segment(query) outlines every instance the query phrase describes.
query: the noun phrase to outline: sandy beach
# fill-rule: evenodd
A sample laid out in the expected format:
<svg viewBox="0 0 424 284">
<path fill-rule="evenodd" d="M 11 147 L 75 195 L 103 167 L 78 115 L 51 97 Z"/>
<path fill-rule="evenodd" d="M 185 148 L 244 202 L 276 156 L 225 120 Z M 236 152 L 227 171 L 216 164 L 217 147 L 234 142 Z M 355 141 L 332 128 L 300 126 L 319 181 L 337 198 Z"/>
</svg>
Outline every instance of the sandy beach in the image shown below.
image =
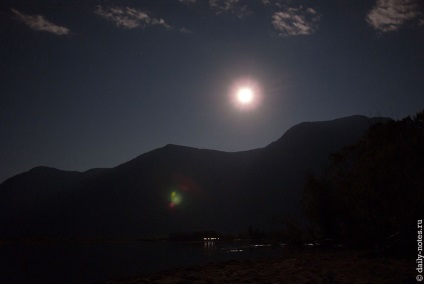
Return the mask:
<svg viewBox="0 0 424 284">
<path fill-rule="evenodd" d="M 387 258 L 367 257 L 361 252 L 308 251 L 289 258 L 284 258 L 245 260 L 233 260 L 220 263 L 213 263 L 167 271 L 146 275 L 142 275 L 133 279 L 110 281 L 106 283 L 416 283 L 414 261 Z"/>
</svg>

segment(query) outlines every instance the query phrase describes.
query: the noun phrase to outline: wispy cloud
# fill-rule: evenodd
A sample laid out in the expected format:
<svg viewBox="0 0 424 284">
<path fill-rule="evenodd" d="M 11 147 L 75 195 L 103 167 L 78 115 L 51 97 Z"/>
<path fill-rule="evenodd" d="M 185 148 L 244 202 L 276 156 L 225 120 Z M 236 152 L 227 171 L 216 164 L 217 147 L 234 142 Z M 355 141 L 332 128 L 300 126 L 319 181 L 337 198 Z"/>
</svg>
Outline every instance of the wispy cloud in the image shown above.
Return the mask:
<svg viewBox="0 0 424 284">
<path fill-rule="evenodd" d="M 139 28 L 137 27 L 143 28 L 147 26 L 158 25 L 165 27 L 167 29 L 173 28 L 165 22 L 162 18 L 157 18 L 151 17 L 148 13 L 134 8 L 126 7 L 120 7 L 106 8 L 100 5 L 98 5 L 95 11 L 95 15 L 96 14 L 106 19 L 115 23 L 119 27 L 130 29 Z"/>
<path fill-rule="evenodd" d="M 27 15 L 22 13 L 17 10 L 12 8 L 11 10 L 16 16 L 16 18 L 24 23 L 32 29 L 38 31 L 43 31 L 52 33 L 56 35 L 67 35 L 71 32 L 68 28 L 61 26 L 59 26 L 50 22 L 42 16 L 40 15 Z"/>
<path fill-rule="evenodd" d="M 209 5 L 212 9 L 216 11 L 216 14 L 229 13 L 231 13 L 235 15 L 240 18 L 242 18 L 252 13 L 248 10 L 248 9 L 247 5 L 243 5 L 241 0 L 209 0 Z"/>
<path fill-rule="evenodd" d="M 275 6 L 280 8 L 284 6 L 285 6 L 285 2 L 286 2 L 288 1 L 278 0 L 261 0 L 261 3 L 267 6 Z"/>
<path fill-rule="evenodd" d="M 387 32 L 394 31 L 400 29 L 404 25 L 408 23 L 415 25 L 420 25 L 424 21 L 423 17 L 423 13 L 419 9 L 419 5 L 418 0 L 377 0 L 376 4 L 368 14 L 366 18 L 367 22 L 375 29 L 380 32 Z"/>
<path fill-rule="evenodd" d="M 182 28 L 180 28 L 179 31 L 183 33 L 190 34 L 194 33 L 190 30 L 184 27 Z"/>
<path fill-rule="evenodd" d="M 283 11 L 279 11 L 274 13 L 272 17 L 272 22 L 274 27 L 278 32 L 280 36 L 286 36 L 307 35 L 312 34 L 317 29 L 319 18 L 320 20 L 320 13 L 311 8 L 298 7 L 300 8 L 287 8 Z"/>
</svg>

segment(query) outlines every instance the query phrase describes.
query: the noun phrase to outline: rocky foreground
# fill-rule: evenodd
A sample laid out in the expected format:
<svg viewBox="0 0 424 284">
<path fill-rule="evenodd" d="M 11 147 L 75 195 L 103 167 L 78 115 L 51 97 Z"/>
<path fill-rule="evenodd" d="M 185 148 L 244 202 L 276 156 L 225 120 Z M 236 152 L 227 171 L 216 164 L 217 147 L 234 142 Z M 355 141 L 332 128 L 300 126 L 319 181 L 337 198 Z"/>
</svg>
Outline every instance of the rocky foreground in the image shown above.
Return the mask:
<svg viewBox="0 0 424 284">
<path fill-rule="evenodd" d="M 304 252 L 290 258 L 271 259 L 237 260 L 196 266 L 146 275 L 142 275 L 133 279 L 111 281 L 107 283 L 416 283 L 415 263 L 413 259 L 408 260 L 367 256 L 363 253 L 355 252 L 314 251 L 316 252 Z"/>
</svg>

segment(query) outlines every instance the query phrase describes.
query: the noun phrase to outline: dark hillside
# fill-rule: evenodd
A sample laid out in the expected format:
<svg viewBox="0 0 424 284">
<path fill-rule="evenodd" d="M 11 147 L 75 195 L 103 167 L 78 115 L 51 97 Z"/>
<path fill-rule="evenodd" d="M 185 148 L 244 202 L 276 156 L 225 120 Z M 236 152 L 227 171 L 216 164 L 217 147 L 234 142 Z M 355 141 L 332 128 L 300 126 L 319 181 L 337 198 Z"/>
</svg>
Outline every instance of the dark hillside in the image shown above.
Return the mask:
<svg viewBox="0 0 424 284">
<path fill-rule="evenodd" d="M 256 227 L 268 227 L 274 217 L 298 215 L 303 183 L 307 172 L 316 172 L 327 163 L 329 154 L 337 151 L 345 145 L 355 143 L 371 124 L 387 119 L 370 119 L 359 115 L 330 121 L 302 123 L 288 130 L 280 139 L 261 149 L 232 153 L 173 145 L 166 146 L 141 155 L 130 161 L 111 169 L 95 169 L 84 172 L 68 172 L 50 168 L 39 167 L 9 179 L 0 185 L 1 207 L 0 225 L 2 237 L 20 236 L 87 237 L 129 237 L 165 235 L 171 232 L 201 230 L 215 230 L 229 232 L 245 231 L 249 225 Z"/>
</svg>

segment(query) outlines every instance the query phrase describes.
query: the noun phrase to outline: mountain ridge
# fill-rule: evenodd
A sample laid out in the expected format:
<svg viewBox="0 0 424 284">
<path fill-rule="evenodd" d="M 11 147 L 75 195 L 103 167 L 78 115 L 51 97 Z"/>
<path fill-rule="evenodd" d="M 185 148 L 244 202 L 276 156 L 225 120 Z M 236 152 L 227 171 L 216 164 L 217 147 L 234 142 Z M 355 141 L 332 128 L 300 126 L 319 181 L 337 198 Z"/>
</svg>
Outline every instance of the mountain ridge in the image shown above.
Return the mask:
<svg viewBox="0 0 424 284">
<path fill-rule="evenodd" d="M 330 121 L 301 123 L 290 128 L 277 140 L 262 148 L 236 152 L 228 152 L 169 144 L 142 154 L 126 162 L 109 169 L 92 169 L 84 172 L 64 171 L 47 167 L 37 167 L 8 179 L 0 185 L 0 237 L 21 236 L 124 236 L 161 235 L 171 232 L 210 229 L 225 231 L 241 231 L 250 226 L 268 226 L 272 218 L 284 215 L 294 216 L 299 213 L 299 202 L 305 173 L 316 171 L 325 164 L 329 154 L 338 150 L 344 145 L 354 143 L 371 124 L 387 121 L 387 118 L 366 118 L 359 115 Z M 172 200 L 173 191 L 181 200 L 179 205 Z"/>
</svg>

